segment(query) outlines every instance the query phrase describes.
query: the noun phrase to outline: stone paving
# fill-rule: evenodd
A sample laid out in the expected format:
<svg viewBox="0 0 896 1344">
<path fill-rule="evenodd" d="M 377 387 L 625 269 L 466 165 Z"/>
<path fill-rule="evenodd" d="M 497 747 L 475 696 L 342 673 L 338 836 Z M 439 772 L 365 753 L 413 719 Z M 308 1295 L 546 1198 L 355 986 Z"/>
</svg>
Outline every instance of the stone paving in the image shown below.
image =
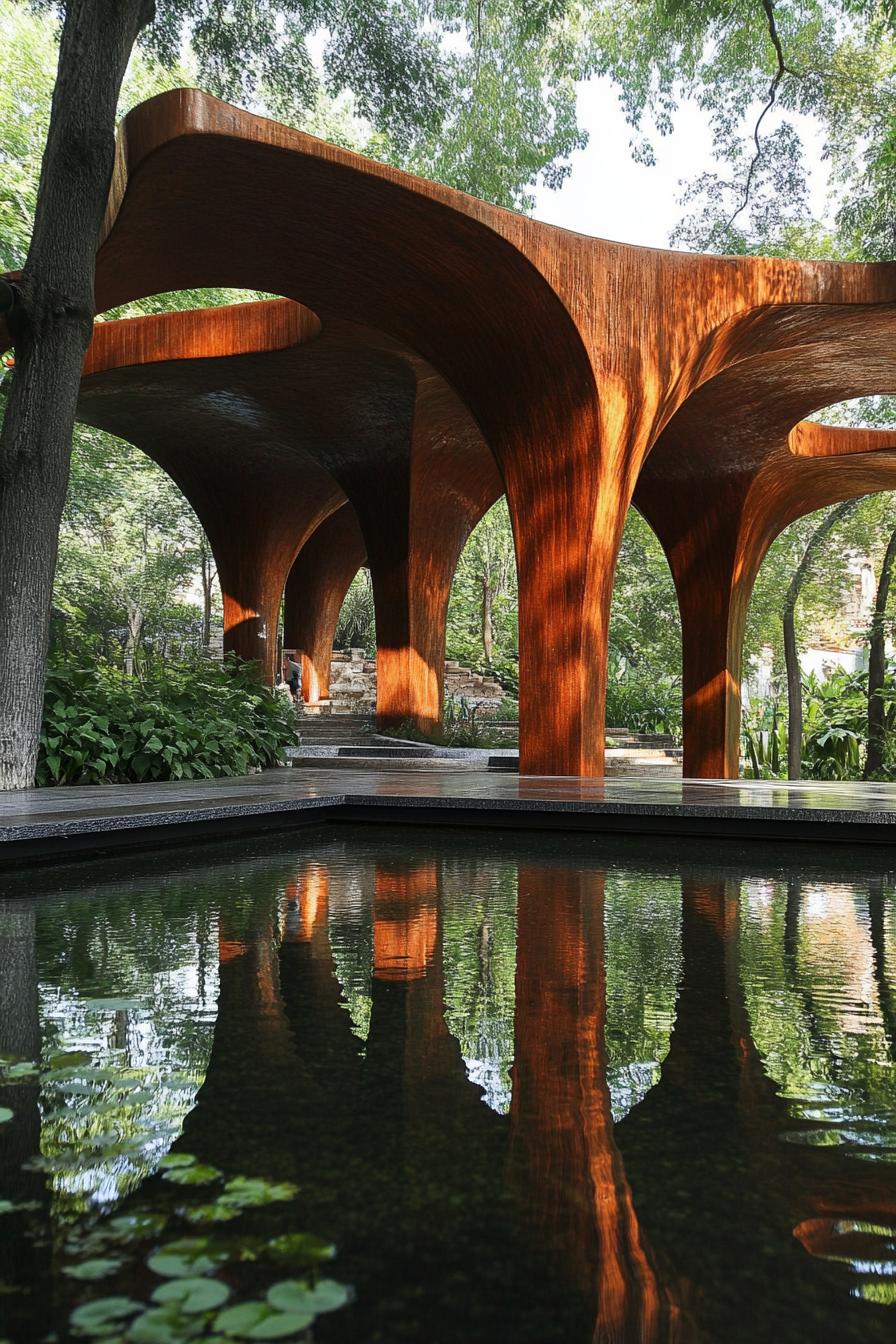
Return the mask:
<svg viewBox="0 0 896 1344">
<path fill-rule="evenodd" d="M 589 830 L 607 832 L 891 844 L 896 842 L 896 786 L 888 784 L 799 783 L 751 781 L 692 781 L 669 778 L 586 779 L 555 777 L 525 777 L 493 771 L 400 770 L 318 769 L 281 768 L 242 778 L 192 782 L 47 789 L 0 794 L 0 863 L 59 857 L 126 844 L 146 846 L 254 830 L 340 820 Z"/>
</svg>

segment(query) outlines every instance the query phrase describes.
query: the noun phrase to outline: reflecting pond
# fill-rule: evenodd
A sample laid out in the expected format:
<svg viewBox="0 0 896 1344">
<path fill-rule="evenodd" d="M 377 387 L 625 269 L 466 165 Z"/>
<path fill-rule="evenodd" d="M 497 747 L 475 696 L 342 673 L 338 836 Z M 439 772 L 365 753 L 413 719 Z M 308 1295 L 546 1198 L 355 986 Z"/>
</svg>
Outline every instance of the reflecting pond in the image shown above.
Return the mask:
<svg viewBox="0 0 896 1344">
<path fill-rule="evenodd" d="M 636 839 L 332 826 L 284 837 L 20 872 L 3 878 L 0 899 L 0 1341 L 101 1339 L 131 1344 L 258 1339 L 445 1344 L 508 1338 L 523 1344 L 689 1341 L 890 1341 L 896 1338 L 896 888 L 885 852 L 691 845 Z"/>
</svg>

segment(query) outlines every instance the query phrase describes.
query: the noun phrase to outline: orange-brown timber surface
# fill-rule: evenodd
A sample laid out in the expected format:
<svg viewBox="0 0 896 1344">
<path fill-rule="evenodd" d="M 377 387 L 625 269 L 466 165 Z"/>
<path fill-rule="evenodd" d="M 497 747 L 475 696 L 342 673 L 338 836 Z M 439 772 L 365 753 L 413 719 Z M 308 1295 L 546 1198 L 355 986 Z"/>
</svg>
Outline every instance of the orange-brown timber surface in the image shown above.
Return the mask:
<svg viewBox="0 0 896 1344">
<path fill-rule="evenodd" d="M 155 293 L 204 286 L 251 287 L 288 296 L 310 306 L 322 321 L 359 323 L 426 361 L 477 424 L 501 468 L 514 528 L 520 585 L 521 768 L 524 773 L 601 774 L 609 603 L 621 529 L 642 465 L 667 425 L 707 383 L 744 367 L 753 395 L 739 411 L 745 421 L 759 408 L 785 409 L 789 428 L 806 413 L 804 388 L 775 375 L 805 357 L 812 367 L 812 406 L 864 391 L 882 393 L 893 386 L 885 354 L 896 318 L 896 266 L 680 254 L 586 237 L 541 224 L 243 112 L 196 90 L 175 90 L 134 108 L 120 128 L 115 174 L 97 262 L 97 310 Z M 730 770 L 731 706 L 723 728 L 727 745 L 693 753 L 700 774 Z M 307 509 L 305 535 L 342 501 L 336 488 L 330 501 Z M 246 644 L 258 638 L 257 609 L 246 617 Z M 719 702 L 718 670 L 709 669 L 708 700 Z"/>
<path fill-rule="evenodd" d="M 813 347 L 778 362 L 775 380 L 760 381 L 741 364 L 701 387 L 674 416 L 648 458 L 635 493 L 635 503 L 656 532 L 666 554 L 677 591 L 682 624 L 684 776 L 735 779 L 739 774 L 742 654 L 748 605 L 759 568 L 772 542 L 786 526 L 807 513 L 856 496 L 896 487 L 896 432 L 842 428 L 794 419 L 837 398 L 826 374 L 817 375 Z M 865 346 L 865 364 L 856 363 L 846 395 L 857 395 L 867 389 L 896 390 L 896 352 L 873 340 L 876 323 L 868 317 L 852 338 L 854 356 Z"/>
<path fill-rule="evenodd" d="M 320 644 L 331 632 L 347 583 L 365 556 L 370 566 L 376 607 L 378 656 L 378 721 L 383 727 L 411 719 L 424 728 L 441 721 L 447 604 L 456 561 L 469 532 L 502 489 L 495 463 L 470 415 L 444 382 L 423 362 L 373 332 L 342 322 L 324 322 L 289 299 L 98 324 L 82 382 L 79 418 L 136 443 L 171 474 L 195 508 L 215 554 L 224 599 L 225 645 L 246 658 L 260 659 L 268 679 L 273 679 L 280 603 L 289 570 L 308 537 L 311 548 L 288 600 L 286 647 L 317 646 L 310 659 L 321 662 Z M 335 572 L 321 569 L 328 540 L 339 549 Z M 338 510 L 319 537 L 314 530 Z M 300 601 L 312 609 L 302 618 Z M 296 593 L 310 579 L 311 591 Z"/>
</svg>

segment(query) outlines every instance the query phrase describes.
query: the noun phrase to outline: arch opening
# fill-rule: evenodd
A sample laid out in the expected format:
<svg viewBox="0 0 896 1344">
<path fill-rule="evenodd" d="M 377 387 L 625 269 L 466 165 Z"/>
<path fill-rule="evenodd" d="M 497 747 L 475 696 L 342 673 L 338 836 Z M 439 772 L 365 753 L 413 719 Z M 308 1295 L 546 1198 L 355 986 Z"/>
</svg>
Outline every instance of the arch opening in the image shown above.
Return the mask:
<svg viewBox="0 0 896 1344">
<path fill-rule="evenodd" d="M 634 505 L 627 513 L 614 579 L 609 638 L 606 722 L 610 747 L 616 729 L 627 734 L 662 735 L 679 744 L 682 731 L 682 652 L 681 619 L 669 562 L 656 534 L 644 515 Z"/>
<path fill-rule="evenodd" d="M 147 664 L 181 661 L 200 655 L 222 657 L 222 598 L 215 559 L 207 536 L 190 502 L 163 468 L 129 442 L 82 423 L 75 428 L 71 476 L 60 532 L 51 633 L 51 657 L 70 667 L 91 667 L 100 662 L 134 676 Z"/>
</svg>

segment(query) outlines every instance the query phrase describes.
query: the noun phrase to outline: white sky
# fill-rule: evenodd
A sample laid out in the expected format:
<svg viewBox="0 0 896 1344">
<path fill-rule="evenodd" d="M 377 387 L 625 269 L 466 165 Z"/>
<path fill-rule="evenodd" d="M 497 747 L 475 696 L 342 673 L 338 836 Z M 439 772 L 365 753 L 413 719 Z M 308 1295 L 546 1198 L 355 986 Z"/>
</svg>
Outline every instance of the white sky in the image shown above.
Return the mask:
<svg viewBox="0 0 896 1344">
<path fill-rule="evenodd" d="M 651 247 L 668 247 L 669 235 L 685 211 L 676 201 L 681 192 L 680 183 L 714 167 L 711 140 L 706 114 L 693 102 L 684 104 L 675 116 L 675 134 L 664 138 L 652 136 L 657 164 L 647 167 L 633 162 L 628 144 L 632 133 L 623 116 L 611 81 L 603 77 L 579 85 L 579 122 L 589 133 L 588 147 L 572 155 L 573 171 L 559 192 L 540 187 L 536 193 L 536 219 L 587 234 Z M 797 120 L 812 170 L 814 214 L 823 215 L 828 178 L 820 159 L 821 149 L 816 126 L 805 117 Z M 772 116 L 763 123 L 766 131 L 773 127 Z"/>
</svg>

